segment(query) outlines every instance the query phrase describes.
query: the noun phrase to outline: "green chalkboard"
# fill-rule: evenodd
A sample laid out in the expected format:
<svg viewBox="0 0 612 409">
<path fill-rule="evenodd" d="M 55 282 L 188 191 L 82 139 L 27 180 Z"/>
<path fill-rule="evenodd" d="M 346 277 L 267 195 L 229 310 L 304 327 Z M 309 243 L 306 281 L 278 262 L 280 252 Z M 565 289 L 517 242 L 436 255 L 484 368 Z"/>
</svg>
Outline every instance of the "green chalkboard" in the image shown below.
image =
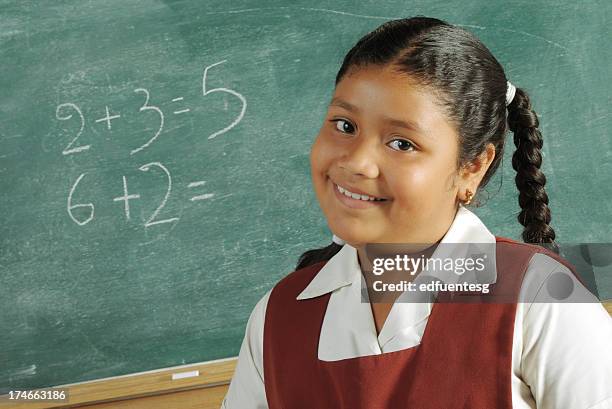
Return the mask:
<svg viewBox="0 0 612 409">
<path fill-rule="evenodd" d="M 238 353 L 248 315 L 259 298 L 294 267 L 299 253 L 329 243 L 330 235 L 310 185 L 308 154 L 332 93 L 335 74 L 347 49 L 361 36 L 386 20 L 420 14 L 442 18 L 471 30 L 487 44 L 503 64 L 512 82 L 531 93 L 546 141 L 544 165 L 556 231 L 560 242 L 609 242 L 612 228 L 612 156 L 609 73 L 612 58 L 608 40 L 611 3 L 597 0 L 535 3 L 512 7 L 502 0 L 449 1 L 260 1 L 256 3 L 188 0 L 94 1 L 59 0 L 51 2 L 1 0 L 0 13 L 0 394 L 10 389 L 57 385 L 233 356 Z M 488 190 L 490 197 L 485 206 L 475 210 L 494 233 L 518 239 L 521 227 L 516 221 L 518 208 L 509 156 Z M 601 298 L 612 298 L 612 279 L 595 275 Z"/>
</svg>

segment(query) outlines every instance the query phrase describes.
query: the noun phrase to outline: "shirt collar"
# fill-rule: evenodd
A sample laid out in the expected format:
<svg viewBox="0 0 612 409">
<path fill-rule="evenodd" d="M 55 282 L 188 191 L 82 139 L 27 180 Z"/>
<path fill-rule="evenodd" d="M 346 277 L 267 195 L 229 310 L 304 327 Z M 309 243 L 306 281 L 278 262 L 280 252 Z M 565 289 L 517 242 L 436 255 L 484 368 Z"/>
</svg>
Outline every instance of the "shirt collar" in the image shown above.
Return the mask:
<svg viewBox="0 0 612 409">
<path fill-rule="evenodd" d="M 357 250 L 347 243 L 323 266 L 309 284 L 295 299 L 299 300 L 313 298 L 333 291 L 344 286 L 361 281 L 361 271 L 358 260 Z M 477 248 L 486 254 L 489 263 L 484 275 L 478 276 L 478 283 L 496 283 L 495 237 L 487 228 L 477 215 L 460 204 L 452 224 L 440 243 L 473 243 L 482 245 Z M 445 245 L 440 252 L 440 245 L 434 252 L 432 257 L 442 257 L 454 247 Z M 452 274 L 452 276 L 442 277 L 445 282 L 456 282 L 459 276 Z M 461 251 L 465 251 L 468 246 L 460 246 Z M 457 253 L 453 251 L 452 256 L 457 257 Z M 472 253 L 476 250 L 470 247 Z M 432 276 L 437 273 L 427 273 Z"/>
<path fill-rule="evenodd" d="M 341 287 L 352 284 L 359 277 L 361 273 L 356 249 L 347 243 L 323 266 L 305 289 L 297 297 L 298 300 L 316 297 L 335 290 Z"/>
</svg>

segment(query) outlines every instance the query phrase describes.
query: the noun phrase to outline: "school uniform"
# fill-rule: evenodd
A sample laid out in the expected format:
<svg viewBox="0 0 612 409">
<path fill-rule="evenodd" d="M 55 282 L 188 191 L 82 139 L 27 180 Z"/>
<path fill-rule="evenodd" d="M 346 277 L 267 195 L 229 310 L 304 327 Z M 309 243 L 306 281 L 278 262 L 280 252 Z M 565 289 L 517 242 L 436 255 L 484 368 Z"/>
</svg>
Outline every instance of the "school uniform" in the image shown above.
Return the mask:
<svg viewBox="0 0 612 409">
<path fill-rule="evenodd" d="M 612 320 L 605 309 L 585 287 L 567 262 L 543 248 L 494 237 L 474 213 L 461 206 L 442 243 L 491 243 L 496 250 L 492 256 L 494 268 L 477 280 L 517 295 L 519 302 L 499 304 L 474 303 L 470 304 L 395 302 L 379 334 L 376 330 L 370 304 L 362 301 L 363 282 L 356 249 L 347 244 L 331 259 L 289 274 L 262 297 L 249 317 L 234 376 L 222 405 L 223 409 L 276 408 L 445 408 L 536 408 L 601 409 L 612 408 Z M 542 302 L 549 277 L 563 271 L 572 281 L 574 290 L 570 296 L 582 303 Z"/>
</svg>

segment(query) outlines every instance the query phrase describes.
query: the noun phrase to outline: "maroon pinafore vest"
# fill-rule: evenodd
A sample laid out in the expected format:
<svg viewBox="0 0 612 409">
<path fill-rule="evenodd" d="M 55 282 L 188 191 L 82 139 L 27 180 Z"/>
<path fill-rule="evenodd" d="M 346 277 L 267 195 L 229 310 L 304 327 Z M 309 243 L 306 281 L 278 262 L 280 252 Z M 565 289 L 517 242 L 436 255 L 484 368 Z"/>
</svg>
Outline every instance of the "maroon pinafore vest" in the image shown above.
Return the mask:
<svg viewBox="0 0 612 409">
<path fill-rule="evenodd" d="M 508 409 L 512 408 L 511 386 L 512 348 L 516 302 L 492 303 L 434 303 L 420 344 L 411 348 L 383 354 L 358 357 L 329 362 L 318 360 L 318 342 L 325 312 L 331 293 L 309 299 L 295 300 L 301 291 L 306 287 L 326 262 L 322 262 L 294 272 L 279 281 L 272 291 L 267 306 L 264 328 L 263 354 L 265 390 L 270 409 L 399 409 L 403 408 L 422 409 Z M 496 237 L 497 282 L 490 287 L 490 295 L 503 293 L 518 296 L 524 274 L 530 260 L 535 253 L 544 253 L 563 263 L 576 275 L 573 266 L 557 255 L 539 246 L 521 243 L 506 238 Z"/>
</svg>

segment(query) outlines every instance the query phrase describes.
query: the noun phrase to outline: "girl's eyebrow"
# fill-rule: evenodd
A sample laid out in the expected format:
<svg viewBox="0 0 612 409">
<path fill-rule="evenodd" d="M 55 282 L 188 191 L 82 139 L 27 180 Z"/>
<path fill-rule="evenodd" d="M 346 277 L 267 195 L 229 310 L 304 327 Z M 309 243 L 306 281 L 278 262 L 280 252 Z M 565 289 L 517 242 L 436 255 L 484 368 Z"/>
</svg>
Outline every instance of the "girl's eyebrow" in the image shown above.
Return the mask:
<svg viewBox="0 0 612 409">
<path fill-rule="evenodd" d="M 426 134 L 425 130 L 416 123 L 412 121 L 408 121 L 390 118 L 385 116 L 382 118 L 388 123 L 394 126 L 404 128 L 420 133 Z M 331 101 L 330 106 L 338 106 L 352 112 L 358 113 L 361 111 L 356 106 L 352 104 L 337 97 L 334 97 Z"/>
</svg>

